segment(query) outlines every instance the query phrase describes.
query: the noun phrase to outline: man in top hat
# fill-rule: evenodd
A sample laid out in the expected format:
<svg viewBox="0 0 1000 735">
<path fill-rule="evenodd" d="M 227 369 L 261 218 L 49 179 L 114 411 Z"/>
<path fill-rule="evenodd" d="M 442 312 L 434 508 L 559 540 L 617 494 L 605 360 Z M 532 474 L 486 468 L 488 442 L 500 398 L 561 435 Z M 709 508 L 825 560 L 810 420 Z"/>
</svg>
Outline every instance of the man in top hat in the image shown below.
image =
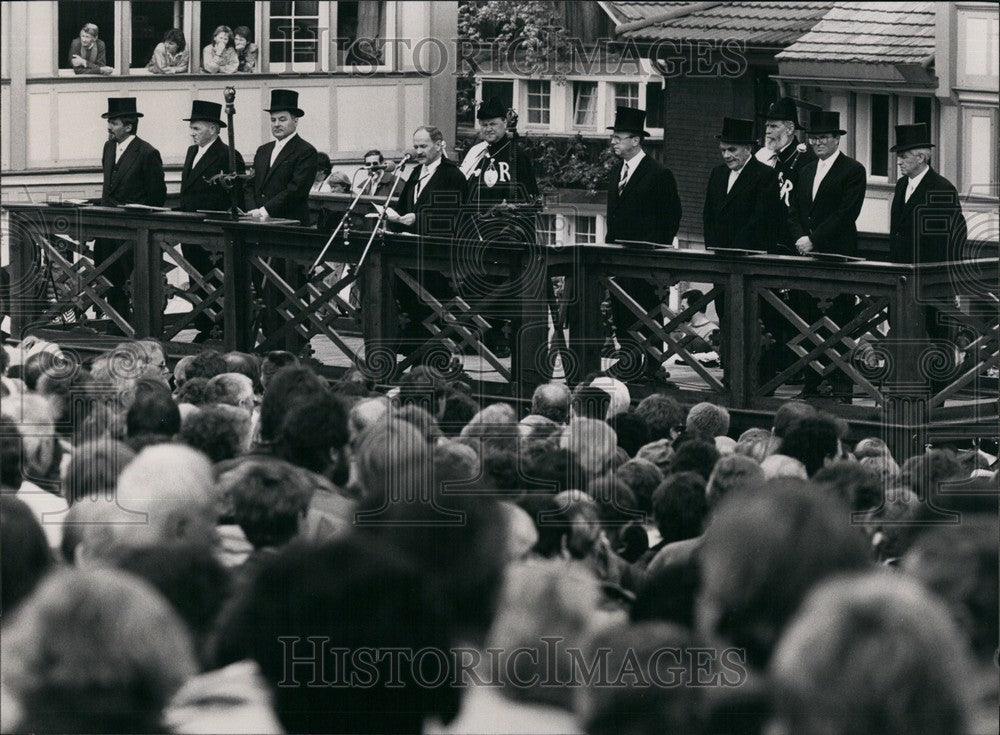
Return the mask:
<svg viewBox="0 0 1000 735">
<path fill-rule="evenodd" d="M 935 147 L 930 141 L 930 131 L 925 123 L 896 125 L 896 144 L 889 150 L 897 154 L 897 163 L 901 176 L 896 183 L 890 217 L 890 261 L 900 263 L 924 263 L 960 259 L 964 250 L 967 228 L 955 186 L 931 167 L 931 149 Z M 921 225 L 930 221 L 940 222 L 944 218 L 952 223 L 946 232 L 938 227 Z"/>
<path fill-rule="evenodd" d="M 211 178 L 221 173 L 232 173 L 229 158 L 229 147 L 220 139 L 220 129 L 227 126 L 221 119 L 222 104 L 199 100 L 193 100 L 190 118 L 186 118 L 193 143 L 187 150 L 181 181 L 179 210 L 184 211 L 210 210 L 225 211 L 231 207 L 230 192 L 220 182 L 208 183 Z M 182 249 L 185 258 L 204 277 L 214 268 L 208 252 L 201 245 L 183 244 Z M 203 312 L 196 317 L 194 324 L 199 330 L 194 342 L 202 342 L 209 338 L 212 325 L 210 317 Z M 243 174 L 245 167 L 242 156 L 237 150 L 235 154 L 236 171 Z"/>
<path fill-rule="evenodd" d="M 101 116 L 107 120 L 108 139 L 104 145 L 102 156 L 103 182 L 100 204 L 104 206 L 117 206 L 134 203 L 162 207 L 167 196 L 162 161 L 159 151 L 147 142 L 137 137 L 139 119 L 144 115 L 136 110 L 136 97 L 108 98 L 108 111 Z M 104 274 L 112 284 L 107 294 L 107 303 L 125 319 L 129 317 L 129 298 L 124 287 L 132 274 L 133 254 L 129 252 L 109 265 Z M 112 256 L 121 243 L 117 241 L 100 238 L 95 241 L 95 263 L 99 266 Z"/>
<path fill-rule="evenodd" d="M 803 256 L 812 252 L 831 253 L 852 256 L 857 252 L 857 220 L 864 202 L 867 175 L 864 166 L 839 150 L 840 138 L 847 132 L 840 128 L 839 113 L 819 110 L 811 112 L 807 132 L 809 141 L 818 159 L 804 168 L 790 199 L 789 228 L 797 252 Z M 807 369 L 803 397 L 831 394 L 841 402 L 849 403 L 852 387 L 851 379 L 838 370 L 830 375 L 826 386 L 818 373 L 811 368 Z M 834 298 L 825 314 L 842 327 L 854 313 L 854 295 L 840 294 Z M 797 291 L 794 299 L 800 314 L 810 324 L 820 317 L 817 299 Z"/>
<path fill-rule="evenodd" d="M 299 220 L 303 225 L 310 225 L 310 215 L 308 205 L 309 196 L 318 165 L 317 150 L 297 134 L 296 130 L 299 119 L 305 114 L 298 106 L 298 93 L 291 90 L 276 89 L 271 91 L 271 105 L 265 111 L 270 114 L 271 130 L 274 140 L 262 145 L 257 149 L 254 159 L 254 207 L 248 214 L 261 219 L 284 218 Z"/>
<path fill-rule="evenodd" d="M 612 150 L 621 161 L 620 166 L 613 168 L 609 179 L 606 221 L 607 226 L 606 241 L 610 243 L 633 241 L 671 245 L 678 231 L 681 217 L 681 205 L 673 173 L 642 150 L 642 140 L 650 134 L 644 130 L 646 112 L 640 109 L 618 106 L 611 136 Z M 636 366 L 645 362 L 647 376 L 659 379 L 665 376 L 658 366 L 644 359 L 643 352 L 629 331 L 637 319 L 629 309 L 616 299 L 612 299 L 612 308 L 618 339 L 623 351 L 632 353 L 631 363 Z M 618 277 L 617 281 L 647 312 L 661 304 L 659 298 L 644 279 Z M 622 379 L 636 376 L 620 373 Z"/>
</svg>

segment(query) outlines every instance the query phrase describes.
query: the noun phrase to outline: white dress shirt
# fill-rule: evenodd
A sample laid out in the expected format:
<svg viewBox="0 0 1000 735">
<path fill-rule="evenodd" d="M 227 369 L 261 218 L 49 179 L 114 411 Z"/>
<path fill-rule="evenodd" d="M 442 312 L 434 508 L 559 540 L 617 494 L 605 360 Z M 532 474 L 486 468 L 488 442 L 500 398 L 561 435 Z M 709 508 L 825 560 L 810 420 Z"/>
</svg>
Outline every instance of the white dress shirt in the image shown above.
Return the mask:
<svg viewBox="0 0 1000 735">
<path fill-rule="evenodd" d="M 215 142 L 215 138 L 204 145 L 203 146 L 199 146 L 195 156 L 192 162 L 192 169 L 194 169 L 207 150 Z"/>
<path fill-rule="evenodd" d="M 122 155 L 131 143 L 137 137 L 134 135 L 130 135 L 116 145 L 115 164 L 118 163 Z"/>
<path fill-rule="evenodd" d="M 430 178 L 433 176 L 441 162 L 441 157 L 438 157 L 433 163 L 424 165 L 421 170 L 420 175 L 414 193 L 414 202 L 418 199 Z"/>
<path fill-rule="evenodd" d="M 623 160 L 622 176 L 619 181 L 619 190 L 625 187 L 641 161 L 645 156 L 644 151 L 640 148 L 636 154 L 631 159 Z"/>
<path fill-rule="evenodd" d="M 294 132 L 285 138 L 280 140 L 276 140 L 271 154 L 269 166 L 273 166 L 276 159 L 279 154 L 288 143 L 290 141 L 298 134 Z"/>
<path fill-rule="evenodd" d="M 817 163 L 817 170 L 814 178 L 812 190 L 812 199 L 815 200 L 816 194 L 821 183 L 840 154 L 839 149 L 825 160 L 820 159 Z"/>
<path fill-rule="evenodd" d="M 921 173 L 914 177 L 909 178 L 904 198 L 904 203 L 909 201 L 910 198 L 918 186 L 929 170 L 929 165 Z"/>
<path fill-rule="evenodd" d="M 743 170 L 744 170 L 749 161 L 749 157 L 745 163 L 739 169 L 735 170 L 730 170 L 728 178 L 727 189 L 727 194 L 729 193 Z"/>
</svg>

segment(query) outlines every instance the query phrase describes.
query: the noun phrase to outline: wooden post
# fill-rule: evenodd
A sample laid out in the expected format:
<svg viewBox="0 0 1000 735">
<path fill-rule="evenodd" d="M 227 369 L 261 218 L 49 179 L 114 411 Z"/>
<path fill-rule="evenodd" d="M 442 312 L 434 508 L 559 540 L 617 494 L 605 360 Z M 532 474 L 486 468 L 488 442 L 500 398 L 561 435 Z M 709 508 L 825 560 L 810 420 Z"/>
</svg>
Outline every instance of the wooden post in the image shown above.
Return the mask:
<svg viewBox="0 0 1000 735">
<path fill-rule="evenodd" d="M 569 320 L 569 335 L 570 352 L 574 362 L 567 369 L 567 382 L 573 386 L 589 373 L 598 370 L 601 365 L 601 348 L 604 336 L 601 321 L 600 306 L 603 289 L 599 281 L 602 270 L 600 263 L 584 246 L 575 246 L 571 275 L 574 294 L 570 305 Z"/>
<path fill-rule="evenodd" d="M 251 269 L 243 235 L 227 228 L 224 237 L 224 305 L 224 344 L 227 351 L 250 351 L 253 347 L 254 336 L 251 332 L 252 328 L 252 298 Z"/>
<path fill-rule="evenodd" d="M 131 322 L 137 339 L 154 335 L 151 328 L 152 301 L 153 291 L 152 281 L 159 276 L 159 267 L 155 275 L 152 271 L 154 262 L 151 250 L 153 245 L 148 227 L 138 227 L 135 232 L 135 238 L 132 242 L 133 252 L 132 290 L 133 300 L 132 318 Z"/>
</svg>

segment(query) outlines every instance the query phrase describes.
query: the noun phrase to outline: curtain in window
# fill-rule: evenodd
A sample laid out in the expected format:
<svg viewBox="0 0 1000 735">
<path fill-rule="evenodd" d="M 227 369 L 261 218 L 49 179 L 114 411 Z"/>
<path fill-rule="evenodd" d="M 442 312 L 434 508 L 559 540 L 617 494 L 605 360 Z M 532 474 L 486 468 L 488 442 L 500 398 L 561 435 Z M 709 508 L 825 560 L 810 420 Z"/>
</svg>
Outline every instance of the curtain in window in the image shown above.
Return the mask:
<svg viewBox="0 0 1000 735">
<path fill-rule="evenodd" d="M 357 40 L 363 45 L 365 53 L 370 52 L 371 56 L 377 57 L 380 63 L 385 63 L 383 52 L 384 46 L 383 33 L 385 18 L 385 2 L 381 0 L 359 0 L 358 7 Z"/>
</svg>

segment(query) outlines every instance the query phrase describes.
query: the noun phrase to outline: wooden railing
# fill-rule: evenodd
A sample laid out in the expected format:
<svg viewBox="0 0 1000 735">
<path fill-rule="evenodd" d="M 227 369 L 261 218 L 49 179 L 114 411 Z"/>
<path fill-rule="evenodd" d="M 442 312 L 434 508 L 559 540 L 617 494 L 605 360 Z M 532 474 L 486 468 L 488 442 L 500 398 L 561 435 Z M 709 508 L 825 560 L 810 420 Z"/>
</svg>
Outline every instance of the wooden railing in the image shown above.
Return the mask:
<svg viewBox="0 0 1000 735">
<path fill-rule="evenodd" d="M 917 266 L 872 262 L 827 262 L 811 258 L 610 245 L 539 247 L 496 243 L 470 248 L 402 235 L 378 237 L 359 275 L 355 270 L 370 233 L 354 230 L 346 242 L 339 239 L 316 271 L 306 271 L 329 238 L 326 233 L 298 226 L 207 220 L 198 215 L 87 207 L 7 205 L 11 252 L 10 314 L 15 338 L 39 328 L 70 330 L 81 322 L 99 323 L 98 311 L 126 335 L 184 342 L 197 314 L 208 314 L 228 349 L 298 348 L 317 335 L 326 346 L 325 355 L 342 366 L 356 366 L 378 382 L 391 383 L 416 363 L 447 372 L 463 364 L 508 395 L 523 396 L 551 370 L 572 382 L 613 363 L 602 305 L 618 301 L 635 320 L 617 326 L 617 338 L 630 337 L 640 345 L 648 363 L 662 363 L 682 401 L 712 400 L 740 410 L 770 412 L 801 388 L 795 378 L 810 370 L 826 378 L 838 370 L 849 377 L 855 404 L 833 407 L 851 419 L 877 420 L 900 412 L 899 399 L 921 402 L 912 419 L 950 424 L 960 433 L 976 432 L 996 415 L 998 348 L 998 263 L 995 257 Z M 104 296 L 110 284 L 92 259 L 89 242 L 97 237 L 121 240 L 133 255 L 131 317 L 114 313 Z M 724 371 L 696 353 L 691 317 L 714 302 L 721 310 Z M 177 244 L 200 244 L 222 261 L 205 277 L 186 261 Z M 791 349 L 780 369 L 762 373 L 761 363 L 771 349 L 764 325 Z M 511 358 L 485 343 L 483 332 L 509 321 Z M 683 310 L 669 307 L 671 289 L 698 284 L 704 295 Z M 961 334 L 960 350 L 951 340 L 928 338 L 927 316 L 947 322 L 950 337 Z M 622 373 L 634 396 L 663 387 L 646 384 L 646 370 Z M 407 324 L 396 303 L 407 294 L 423 304 L 420 319 Z M 550 286 L 554 277 L 565 278 L 568 303 L 556 304 Z M 163 313 L 167 298 L 183 298 L 193 311 Z M 656 307 L 646 310 L 637 290 L 658 294 Z M 537 338 L 540 323 L 555 327 L 548 340 Z M 440 276 L 432 289 L 419 274 L 429 272 Z M 353 283 L 361 300 L 343 296 Z M 830 308 L 847 298 L 851 308 Z M 535 326 L 535 338 L 520 339 Z"/>
</svg>

